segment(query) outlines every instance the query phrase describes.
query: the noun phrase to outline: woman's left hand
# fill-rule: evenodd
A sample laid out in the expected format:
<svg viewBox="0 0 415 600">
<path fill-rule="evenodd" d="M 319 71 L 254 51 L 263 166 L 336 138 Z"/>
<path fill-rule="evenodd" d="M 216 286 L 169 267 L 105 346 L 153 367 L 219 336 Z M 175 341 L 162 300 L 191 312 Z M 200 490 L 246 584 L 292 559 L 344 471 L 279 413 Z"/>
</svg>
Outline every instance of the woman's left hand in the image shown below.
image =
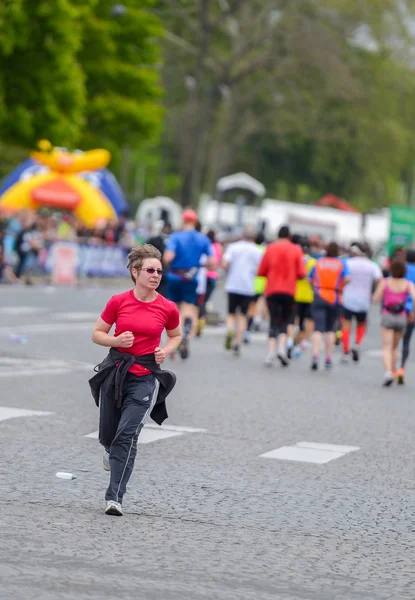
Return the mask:
<svg viewBox="0 0 415 600">
<path fill-rule="evenodd" d="M 166 358 L 166 354 L 164 350 L 162 348 L 158 347 L 157 347 L 154 352 L 155 360 L 156 364 L 158 365 L 162 364 L 165 360 Z"/>
</svg>

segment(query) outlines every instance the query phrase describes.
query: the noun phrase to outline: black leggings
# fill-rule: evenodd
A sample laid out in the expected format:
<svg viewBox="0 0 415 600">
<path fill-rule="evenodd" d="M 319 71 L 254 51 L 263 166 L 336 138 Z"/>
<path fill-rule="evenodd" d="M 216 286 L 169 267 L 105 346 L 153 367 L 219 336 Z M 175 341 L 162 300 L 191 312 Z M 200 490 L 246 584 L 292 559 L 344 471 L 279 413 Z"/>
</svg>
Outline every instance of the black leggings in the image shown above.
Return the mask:
<svg viewBox="0 0 415 600">
<path fill-rule="evenodd" d="M 206 289 L 205 294 L 200 297 L 200 303 L 199 318 L 204 318 L 206 314 L 206 305 L 211 297 L 216 286 L 216 279 L 207 278 L 206 285 Z"/>
<path fill-rule="evenodd" d="M 415 323 L 408 323 L 407 326 L 404 336 L 403 340 L 402 351 L 402 363 L 401 365 L 403 369 L 404 367 L 410 354 L 410 345 L 411 337 L 415 327 Z"/>
</svg>

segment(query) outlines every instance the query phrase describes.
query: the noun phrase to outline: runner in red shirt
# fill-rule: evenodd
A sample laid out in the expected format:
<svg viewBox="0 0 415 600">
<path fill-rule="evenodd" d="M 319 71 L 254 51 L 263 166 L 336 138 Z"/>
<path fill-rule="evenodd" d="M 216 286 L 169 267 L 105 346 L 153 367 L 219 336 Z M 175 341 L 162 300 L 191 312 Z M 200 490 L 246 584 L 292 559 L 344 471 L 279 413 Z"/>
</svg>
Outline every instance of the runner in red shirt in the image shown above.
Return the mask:
<svg viewBox="0 0 415 600">
<path fill-rule="evenodd" d="M 155 363 L 160 366 L 167 356 L 176 350 L 181 340 L 180 316 L 176 305 L 162 296 L 156 290 L 160 283 L 162 274 L 161 253 L 153 246 L 146 244 L 131 251 L 128 265 L 135 288 L 111 298 L 96 323 L 92 338 L 95 343 L 103 346 L 116 348 L 120 352 L 138 357 L 154 353 Z M 105 449 L 103 460 L 104 469 L 111 472 L 109 486 L 106 493 L 106 513 L 119 516 L 123 515 L 121 506 L 126 487 L 133 470 L 137 446 L 137 440 L 146 419 L 153 409 L 158 393 L 159 385 L 154 375 L 147 368 L 133 363 L 126 376 L 122 392 L 122 404 L 119 411 L 116 433 L 110 448 Z M 161 336 L 165 328 L 168 337 L 164 347 L 160 347 Z M 109 334 L 114 322 L 116 327 L 114 336 Z"/>
<path fill-rule="evenodd" d="M 268 355 L 264 364 L 269 366 L 273 364 L 277 347 L 277 336 L 278 338 L 278 349 L 277 356 L 283 366 L 289 365 L 286 347 L 287 339 L 287 329 L 295 309 L 295 298 L 297 280 L 305 277 L 306 273 L 301 248 L 290 241 L 290 231 L 287 225 L 279 229 L 278 241 L 268 245 L 258 271 L 258 276 L 267 277 L 266 297 L 270 316 L 270 325 L 268 347 Z"/>
</svg>

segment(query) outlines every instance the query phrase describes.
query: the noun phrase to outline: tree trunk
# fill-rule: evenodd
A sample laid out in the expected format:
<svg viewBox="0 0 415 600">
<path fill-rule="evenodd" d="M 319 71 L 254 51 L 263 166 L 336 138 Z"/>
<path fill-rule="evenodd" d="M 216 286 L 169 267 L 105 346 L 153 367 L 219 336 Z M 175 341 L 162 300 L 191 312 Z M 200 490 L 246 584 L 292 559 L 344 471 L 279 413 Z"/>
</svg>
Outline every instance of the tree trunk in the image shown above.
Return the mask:
<svg viewBox="0 0 415 600">
<path fill-rule="evenodd" d="M 195 196 L 200 188 L 203 169 L 203 157 L 205 141 L 210 122 L 211 110 L 212 90 L 206 65 L 210 46 L 210 27 L 208 17 L 209 4 L 211 0 L 200 0 L 199 18 L 201 30 L 201 38 L 194 76 L 196 84 L 196 98 L 198 102 L 198 110 L 192 111 L 193 122 L 188 125 L 191 135 L 191 139 L 184 139 L 182 150 L 182 154 L 185 158 L 184 162 L 186 166 L 183 171 L 183 180 L 180 197 L 183 206 L 194 204 L 196 200 Z"/>
</svg>

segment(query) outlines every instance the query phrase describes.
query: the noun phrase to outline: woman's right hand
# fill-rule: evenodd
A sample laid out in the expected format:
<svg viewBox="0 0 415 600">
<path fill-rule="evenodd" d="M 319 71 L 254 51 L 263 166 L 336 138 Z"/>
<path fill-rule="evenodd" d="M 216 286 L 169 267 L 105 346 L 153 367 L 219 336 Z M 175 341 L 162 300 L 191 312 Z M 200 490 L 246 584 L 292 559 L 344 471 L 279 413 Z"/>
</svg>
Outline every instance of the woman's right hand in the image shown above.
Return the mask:
<svg viewBox="0 0 415 600">
<path fill-rule="evenodd" d="M 134 335 L 131 331 L 126 331 L 121 334 L 115 338 L 117 342 L 117 347 L 126 348 L 131 348 L 134 342 Z"/>
</svg>

